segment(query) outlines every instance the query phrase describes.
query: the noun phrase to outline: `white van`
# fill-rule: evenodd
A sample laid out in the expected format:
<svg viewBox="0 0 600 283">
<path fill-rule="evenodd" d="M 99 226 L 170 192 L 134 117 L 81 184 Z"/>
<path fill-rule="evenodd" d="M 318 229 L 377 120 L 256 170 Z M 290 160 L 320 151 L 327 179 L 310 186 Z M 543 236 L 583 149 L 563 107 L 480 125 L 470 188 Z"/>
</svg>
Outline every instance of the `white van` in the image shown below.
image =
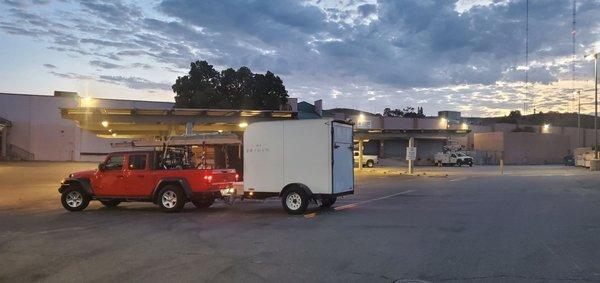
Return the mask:
<svg viewBox="0 0 600 283">
<path fill-rule="evenodd" d="M 290 214 L 300 214 L 305 212 L 309 203 L 313 200 L 322 207 L 328 207 L 334 204 L 338 196 L 354 193 L 353 150 L 353 136 L 352 125 L 331 119 L 307 119 L 305 120 L 294 120 L 259 122 L 250 124 L 244 133 L 244 198 L 259 199 L 280 196 L 283 208 Z"/>
</svg>

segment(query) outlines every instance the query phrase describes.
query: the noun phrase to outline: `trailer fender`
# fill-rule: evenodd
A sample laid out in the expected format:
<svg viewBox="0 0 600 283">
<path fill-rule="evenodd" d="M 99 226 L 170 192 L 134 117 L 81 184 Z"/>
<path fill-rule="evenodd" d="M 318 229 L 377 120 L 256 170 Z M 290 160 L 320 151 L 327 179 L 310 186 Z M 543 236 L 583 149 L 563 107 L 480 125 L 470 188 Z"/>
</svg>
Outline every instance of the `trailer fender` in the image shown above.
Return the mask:
<svg viewBox="0 0 600 283">
<path fill-rule="evenodd" d="M 182 178 L 166 178 L 160 180 L 155 187 L 152 194 L 153 198 L 153 200 L 156 200 L 159 192 L 161 188 L 167 185 L 176 185 L 182 188 L 187 198 L 190 199 L 192 198 L 192 191 L 190 186 L 186 179 Z"/>
<path fill-rule="evenodd" d="M 63 193 L 67 188 L 74 187 L 79 189 L 85 194 L 89 196 L 93 196 L 93 193 L 90 180 L 86 178 L 67 178 L 62 181 L 61 186 L 58 191 L 60 192 L 58 193 Z"/>
<path fill-rule="evenodd" d="M 284 195 L 286 191 L 292 188 L 297 188 L 295 187 L 302 189 L 308 196 L 312 197 L 313 195 L 312 191 L 305 185 L 301 183 L 292 183 L 287 185 L 281 190 L 280 197 Z"/>
</svg>

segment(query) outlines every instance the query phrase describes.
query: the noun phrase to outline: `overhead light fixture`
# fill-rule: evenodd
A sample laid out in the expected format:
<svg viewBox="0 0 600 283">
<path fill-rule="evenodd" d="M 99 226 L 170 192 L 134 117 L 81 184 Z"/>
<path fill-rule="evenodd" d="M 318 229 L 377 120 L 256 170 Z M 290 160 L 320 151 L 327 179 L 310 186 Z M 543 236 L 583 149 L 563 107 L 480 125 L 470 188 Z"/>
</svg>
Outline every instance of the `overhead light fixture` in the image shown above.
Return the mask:
<svg viewBox="0 0 600 283">
<path fill-rule="evenodd" d="M 105 120 L 101 122 L 101 125 L 106 128 L 107 127 L 109 126 L 109 122 Z"/>
<path fill-rule="evenodd" d="M 88 96 L 87 96 L 80 98 L 80 107 L 91 107 L 93 103 L 93 98 Z"/>
<path fill-rule="evenodd" d="M 248 126 L 248 123 L 246 122 L 242 122 L 237 125 L 241 128 L 244 128 Z"/>
<path fill-rule="evenodd" d="M 112 133 L 112 129 L 107 130 Z"/>
<path fill-rule="evenodd" d="M 218 133 L 223 133 L 223 130 L 218 130 Z"/>
<path fill-rule="evenodd" d="M 117 137 L 117 134 L 116 133 L 112 133 L 112 137 Z"/>
</svg>

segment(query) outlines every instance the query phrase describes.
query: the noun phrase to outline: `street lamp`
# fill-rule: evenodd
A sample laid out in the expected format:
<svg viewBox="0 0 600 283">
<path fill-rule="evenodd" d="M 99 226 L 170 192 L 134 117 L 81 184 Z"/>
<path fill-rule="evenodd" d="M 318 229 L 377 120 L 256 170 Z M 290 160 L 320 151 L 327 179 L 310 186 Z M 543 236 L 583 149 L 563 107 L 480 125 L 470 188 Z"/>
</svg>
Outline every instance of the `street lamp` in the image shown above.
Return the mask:
<svg viewBox="0 0 600 283">
<path fill-rule="evenodd" d="M 586 56 L 585 58 L 589 60 L 594 60 L 594 69 L 595 99 L 595 116 L 594 120 L 595 138 L 595 145 L 594 149 L 595 155 L 595 159 L 599 159 L 598 144 L 598 129 L 597 125 L 598 115 L 598 61 L 599 53 L 594 53 Z"/>
</svg>

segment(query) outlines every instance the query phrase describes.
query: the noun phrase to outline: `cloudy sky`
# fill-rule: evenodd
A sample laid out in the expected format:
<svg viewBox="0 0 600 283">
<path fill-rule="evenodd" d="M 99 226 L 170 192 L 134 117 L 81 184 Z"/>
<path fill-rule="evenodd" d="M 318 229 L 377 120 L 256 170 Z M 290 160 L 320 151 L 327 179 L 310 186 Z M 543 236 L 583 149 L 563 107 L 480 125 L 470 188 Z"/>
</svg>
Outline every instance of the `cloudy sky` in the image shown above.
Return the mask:
<svg viewBox="0 0 600 283">
<path fill-rule="evenodd" d="M 247 66 L 256 72 L 272 71 L 282 77 L 291 96 L 310 101 L 322 98 L 326 108 L 349 107 L 380 113 L 383 108 L 424 107 L 426 114 L 434 114 L 439 110 L 460 110 L 467 116 L 507 114 L 509 110 L 522 108 L 525 100 L 525 0 L 325 0 L 303 1 L 279 0 L 171 0 L 131 1 L 5 0 L 0 7 L 0 92 L 51 94 L 53 90 L 68 90 L 95 97 L 173 101 L 173 94 L 170 87 L 177 77 L 186 73 L 192 60 L 206 60 L 218 69 Z M 600 0 L 578 0 L 575 69 L 575 81 L 572 80 L 572 0 L 531 0 L 529 6 L 530 23 L 529 110 L 575 111 L 574 90 L 581 90 L 585 112 L 592 111 L 593 83 L 593 63 L 583 60 L 583 55 L 600 49 Z"/>
</svg>

